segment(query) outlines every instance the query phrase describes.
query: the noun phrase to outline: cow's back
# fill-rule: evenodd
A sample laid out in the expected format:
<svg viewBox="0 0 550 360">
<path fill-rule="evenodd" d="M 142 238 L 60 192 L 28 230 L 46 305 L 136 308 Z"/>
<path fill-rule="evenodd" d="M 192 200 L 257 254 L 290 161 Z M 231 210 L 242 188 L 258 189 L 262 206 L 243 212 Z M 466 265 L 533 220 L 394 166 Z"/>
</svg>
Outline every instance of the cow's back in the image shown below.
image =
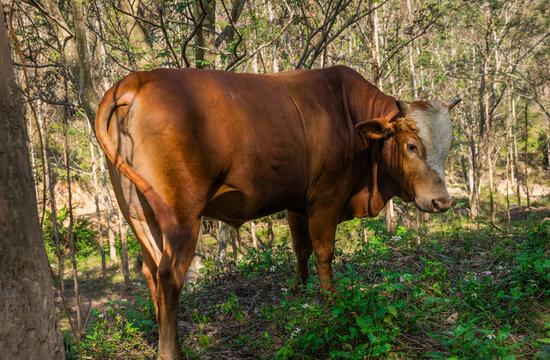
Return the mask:
<svg viewBox="0 0 550 360">
<path fill-rule="evenodd" d="M 121 93 L 133 88 L 135 95 L 125 115 L 126 146 L 122 146 L 136 169 L 175 207 L 190 200 L 199 203 L 205 199 L 205 214 L 237 224 L 252 218 L 287 208 L 299 208 L 304 206 L 307 190 L 318 171 L 337 154 L 345 142 L 341 121 L 341 103 L 337 79 L 317 71 L 302 71 L 273 75 L 239 74 L 195 69 L 179 70 L 163 69 L 132 74 L 118 84 Z"/>
</svg>

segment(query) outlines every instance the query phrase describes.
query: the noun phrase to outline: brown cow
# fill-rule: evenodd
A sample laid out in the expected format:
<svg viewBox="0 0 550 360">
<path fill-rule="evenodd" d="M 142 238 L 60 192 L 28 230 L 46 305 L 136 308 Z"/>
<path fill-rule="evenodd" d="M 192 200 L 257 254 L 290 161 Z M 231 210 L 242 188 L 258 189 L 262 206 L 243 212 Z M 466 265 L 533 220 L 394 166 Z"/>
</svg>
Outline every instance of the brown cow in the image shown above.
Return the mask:
<svg viewBox="0 0 550 360">
<path fill-rule="evenodd" d="M 305 282 L 308 276 L 307 263 L 312 252 L 316 254 L 322 289 L 333 291 L 332 264 L 336 224 L 353 217 L 376 216 L 393 195 L 414 203 L 423 211 L 438 212 L 447 210 L 452 202 L 445 186 L 443 165 L 451 147 L 452 129 L 448 111 L 460 100 L 444 103 L 438 101 L 405 103 L 384 94 L 351 69 L 339 66 L 321 70 L 305 70 L 269 75 L 239 74 L 208 70 L 158 70 L 134 73 L 121 80 L 106 93 L 99 107 L 95 124 L 97 137 L 107 156 L 112 183 L 122 212 L 140 241 L 144 258 L 143 272 L 150 288 L 159 327 L 159 359 L 174 359 L 180 356 L 177 341 L 176 318 L 185 274 L 193 257 L 202 216 L 219 219 L 237 228 L 246 221 L 286 209 L 297 259 L 297 283 Z"/>
</svg>

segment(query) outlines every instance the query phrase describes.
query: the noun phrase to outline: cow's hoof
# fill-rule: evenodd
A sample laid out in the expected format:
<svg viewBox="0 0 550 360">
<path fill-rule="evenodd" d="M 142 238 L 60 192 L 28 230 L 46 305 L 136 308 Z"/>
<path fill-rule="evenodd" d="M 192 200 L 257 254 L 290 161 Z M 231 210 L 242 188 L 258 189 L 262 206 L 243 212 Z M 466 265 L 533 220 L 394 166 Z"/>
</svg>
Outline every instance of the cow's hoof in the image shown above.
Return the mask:
<svg viewBox="0 0 550 360">
<path fill-rule="evenodd" d="M 158 360 L 182 360 L 182 359 L 181 355 L 161 355 L 159 354 Z"/>
</svg>

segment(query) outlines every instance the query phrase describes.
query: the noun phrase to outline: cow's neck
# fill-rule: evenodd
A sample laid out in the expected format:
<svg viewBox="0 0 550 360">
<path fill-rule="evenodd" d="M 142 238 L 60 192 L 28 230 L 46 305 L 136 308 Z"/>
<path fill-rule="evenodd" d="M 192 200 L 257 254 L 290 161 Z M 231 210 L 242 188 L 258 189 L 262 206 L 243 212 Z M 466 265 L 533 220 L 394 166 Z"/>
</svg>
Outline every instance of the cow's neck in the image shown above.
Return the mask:
<svg viewBox="0 0 550 360">
<path fill-rule="evenodd" d="M 392 152 L 393 141 L 372 140 L 365 151 L 365 145 L 357 141 L 360 136 L 356 136 L 356 151 L 360 148 L 363 155 L 358 157 L 358 167 L 362 169 L 360 176 L 357 180 L 357 184 L 348 203 L 348 218 L 351 212 L 354 217 L 373 217 L 379 214 L 389 200 L 395 196 L 401 196 L 401 190 L 394 178 L 393 170 L 395 166 L 392 162 Z M 384 118 L 391 119 L 399 114 L 395 98 L 385 94 L 365 80 L 354 82 L 348 85 L 352 90 L 347 93 L 348 110 L 354 123 L 376 118 Z"/>
<path fill-rule="evenodd" d="M 348 203 L 349 207 L 348 211 L 351 211 L 352 215 L 360 218 L 377 216 L 391 198 L 395 196 L 401 196 L 401 189 L 397 182 L 393 180 L 394 176 L 392 169 L 391 161 L 388 157 L 388 151 L 382 151 L 382 146 L 392 146 L 392 143 L 382 143 L 379 141 L 373 141 L 366 152 L 365 157 L 362 161 L 365 166 L 363 171 L 351 198 Z"/>
</svg>

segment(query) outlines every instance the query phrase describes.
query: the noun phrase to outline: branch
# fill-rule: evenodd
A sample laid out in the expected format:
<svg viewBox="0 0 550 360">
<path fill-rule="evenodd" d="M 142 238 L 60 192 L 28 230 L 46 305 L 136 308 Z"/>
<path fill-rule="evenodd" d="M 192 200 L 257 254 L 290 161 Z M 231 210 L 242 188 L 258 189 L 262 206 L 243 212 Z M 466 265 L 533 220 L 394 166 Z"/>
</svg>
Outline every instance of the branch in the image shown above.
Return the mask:
<svg viewBox="0 0 550 360">
<path fill-rule="evenodd" d="M 111 0 L 110 2 L 112 7 L 116 10 L 135 19 L 157 28 L 162 28 L 162 25 L 157 24 L 150 21 L 144 18 L 126 11 L 116 6 L 114 2 Z"/>
<path fill-rule="evenodd" d="M 257 54 L 264 48 L 269 46 L 280 39 L 283 34 L 293 21 L 293 17 L 291 16 L 290 20 L 284 25 L 280 32 L 279 36 L 272 38 L 272 40 L 258 47 L 256 50 L 245 57 L 244 56 L 238 61 L 233 63 L 225 69 L 227 70 L 225 71 L 230 71 L 243 63 L 253 57 Z"/>
<path fill-rule="evenodd" d="M 167 44 L 174 58 L 175 63 L 178 68 L 181 68 L 181 65 L 176 54 L 172 45 L 169 39 L 165 24 L 164 23 L 163 13 L 162 9 L 159 8 L 159 12 L 161 23 L 161 28 Z"/>
<path fill-rule="evenodd" d="M 63 29 L 73 38 L 75 37 L 74 33 L 68 28 L 62 22 L 55 18 L 39 4 L 34 0 L 27 0 L 27 3 L 35 7 L 47 17 L 54 21 L 57 25 Z"/>
<path fill-rule="evenodd" d="M 14 66 L 30 68 L 38 68 L 57 67 L 61 67 L 61 65 L 59 64 L 52 64 L 34 65 L 30 65 L 14 62 L 12 62 L 13 67 Z"/>
<path fill-rule="evenodd" d="M 232 14 L 230 14 L 225 4 L 225 0 L 221 0 L 221 2 L 223 6 L 225 12 L 228 17 L 231 26 L 238 37 L 238 39 L 234 44 L 232 51 L 232 53 L 235 58 L 234 62 L 238 61 L 246 55 L 246 47 L 244 54 L 239 56 L 238 54 L 237 56 L 237 49 L 242 40 L 242 36 L 239 31 L 238 31 L 233 18 Z M 226 68 L 226 69 L 230 67 L 230 63 Z"/>
</svg>

